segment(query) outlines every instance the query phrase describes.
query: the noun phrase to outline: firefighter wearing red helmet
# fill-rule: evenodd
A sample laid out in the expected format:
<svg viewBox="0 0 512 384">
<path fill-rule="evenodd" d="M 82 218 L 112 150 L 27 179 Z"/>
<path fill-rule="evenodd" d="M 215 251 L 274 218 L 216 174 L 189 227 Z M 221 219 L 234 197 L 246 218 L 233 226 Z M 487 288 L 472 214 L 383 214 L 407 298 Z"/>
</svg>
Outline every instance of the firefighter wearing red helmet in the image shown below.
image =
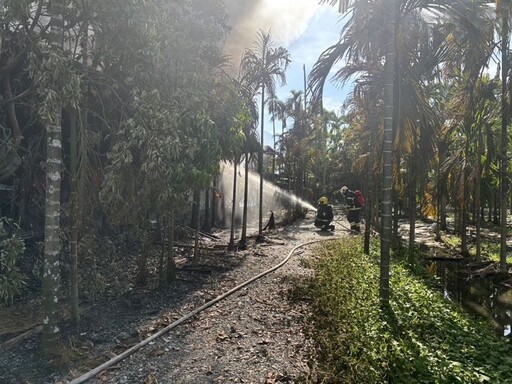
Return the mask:
<svg viewBox="0 0 512 384">
<path fill-rule="evenodd" d="M 340 189 L 345 201 L 344 207 L 347 215 L 347 220 L 350 224 L 350 230 L 357 232 L 361 232 L 360 224 L 361 218 L 361 211 L 365 204 L 365 200 L 360 190 L 351 191 L 348 187 L 344 186 Z"/>
</svg>

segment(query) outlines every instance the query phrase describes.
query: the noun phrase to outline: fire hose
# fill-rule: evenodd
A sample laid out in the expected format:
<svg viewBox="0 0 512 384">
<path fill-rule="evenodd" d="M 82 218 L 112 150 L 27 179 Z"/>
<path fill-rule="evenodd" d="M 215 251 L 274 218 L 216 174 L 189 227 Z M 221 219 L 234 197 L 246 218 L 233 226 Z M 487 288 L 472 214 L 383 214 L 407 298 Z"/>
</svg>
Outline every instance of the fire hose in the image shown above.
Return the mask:
<svg viewBox="0 0 512 384">
<path fill-rule="evenodd" d="M 232 289 L 188 313 L 159 331 L 118 355 L 78 377 L 70 381 L 68 384 L 77 384 L 82 383 L 91 378 L 92 378 L 104 370 L 124 359 L 152 341 L 160 337 L 174 328 L 190 319 L 199 313 L 210 307 L 257 280 L 278 269 L 288 262 L 292 255 L 297 249 L 313 244 L 326 241 L 335 240 L 339 240 L 339 238 L 328 238 L 326 239 L 309 241 L 295 246 L 281 262 L 261 273 L 232 288 Z"/>
</svg>

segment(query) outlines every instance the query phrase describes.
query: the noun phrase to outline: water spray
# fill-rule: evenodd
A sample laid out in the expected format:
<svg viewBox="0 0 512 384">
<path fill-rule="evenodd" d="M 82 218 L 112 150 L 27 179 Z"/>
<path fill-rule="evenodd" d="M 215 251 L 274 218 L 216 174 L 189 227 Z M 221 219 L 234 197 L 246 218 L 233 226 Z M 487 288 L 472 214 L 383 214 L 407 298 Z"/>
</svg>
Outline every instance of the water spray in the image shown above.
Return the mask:
<svg viewBox="0 0 512 384">
<path fill-rule="evenodd" d="M 303 200 L 292 193 L 284 190 L 268 180 L 263 180 L 263 203 L 265 211 L 277 211 L 285 206 L 284 201 L 288 202 L 295 205 L 300 205 L 302 208 L 316 212 L 317 209 L 311 204 Z M 256 208 L 256 203 L 259 199 L 259 188 L 260 175 L 254 172 L 250 171 L 248 177 L 249 190 L 248 203 L 248 207 Z M 220 186 L 224 192 L 224 196 L 229 196 L 229 191 L 232 191 L 232 186 L 234 167 L 229 163 L 222 163 L 222 176 Z M 239 196 L 243 196 L 244 179 L 241 174 L 237 181 L 237 188 L 240 192 Z M 240 200 L 238 206 L 240 207 L 241 202 Z M 239 211 L 236 215 L 239 216 Z"/>
</svg>

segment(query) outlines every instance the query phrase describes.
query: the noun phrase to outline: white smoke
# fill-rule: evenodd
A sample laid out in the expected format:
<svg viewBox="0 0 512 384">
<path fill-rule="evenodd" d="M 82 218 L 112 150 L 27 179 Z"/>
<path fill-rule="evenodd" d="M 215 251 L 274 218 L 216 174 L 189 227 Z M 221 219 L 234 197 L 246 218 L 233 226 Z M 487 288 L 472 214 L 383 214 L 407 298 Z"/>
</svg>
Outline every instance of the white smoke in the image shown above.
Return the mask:
<svg viewBox="0 0 512 384">
<path fill-rule="evenodd" d="M 226 43 L 226 53 L 232 57 L 233 65 L 237 68 L 244 49 L 252 48 L 258 31 L 262 30 L 266 32 L 270 30 L 272 40 L 276 46 L 288 47 L 302 35 L 318 7 L 318 0 L 225 0 L 226 5 L 230 19 L 230 23 L 233 28 Z"/>
</svg>

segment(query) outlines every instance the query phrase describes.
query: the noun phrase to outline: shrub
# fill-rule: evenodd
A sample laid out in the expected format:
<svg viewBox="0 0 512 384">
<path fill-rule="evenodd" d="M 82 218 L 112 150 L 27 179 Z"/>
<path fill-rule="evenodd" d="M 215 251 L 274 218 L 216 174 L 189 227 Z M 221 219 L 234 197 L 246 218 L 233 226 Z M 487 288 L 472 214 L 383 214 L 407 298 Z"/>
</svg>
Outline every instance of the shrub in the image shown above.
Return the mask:
<svg viewBox="0 0 512 384">
<path fill-rule="evenodd" d="M 317 345 L 319 369 L 323 383 L 467 383 L 497 383 L 512 382 L 512 373 L 509 368 L 512 363 L 510 346 L 496 336 L 485 321 L 476 319 L 461 311 L 458 307 L 442 298 L 441 294 L 431 289 L 419 278 L 411 274 L 405 263 L 393 262 L 391 268 L 391 295 L 389 308 L 381 308 L 378 295 L 379 269 L 377 251 L 372 258 L 363 254 L 359 237 L 327 245 L 319 250 L 320 256 L 314 264 L 315 276 L 307 287 L 313 300 L 312 321 L 314 328 L 311 334 Z"/>
<path fill-rule="evenodd" d="M 22 292 L 22 290 L 26 283 L 26 278 L 20 271 L 17 263 L 25 250 L 25 243 L 14 234 L 8 234 L 6 227 L 8 224 L 4 218 L 0 223 L 0 238 L 4 238 L 0 242 L 0 304 L 5 305 L 12 304 L 14 298 Z"/>
</svg>

